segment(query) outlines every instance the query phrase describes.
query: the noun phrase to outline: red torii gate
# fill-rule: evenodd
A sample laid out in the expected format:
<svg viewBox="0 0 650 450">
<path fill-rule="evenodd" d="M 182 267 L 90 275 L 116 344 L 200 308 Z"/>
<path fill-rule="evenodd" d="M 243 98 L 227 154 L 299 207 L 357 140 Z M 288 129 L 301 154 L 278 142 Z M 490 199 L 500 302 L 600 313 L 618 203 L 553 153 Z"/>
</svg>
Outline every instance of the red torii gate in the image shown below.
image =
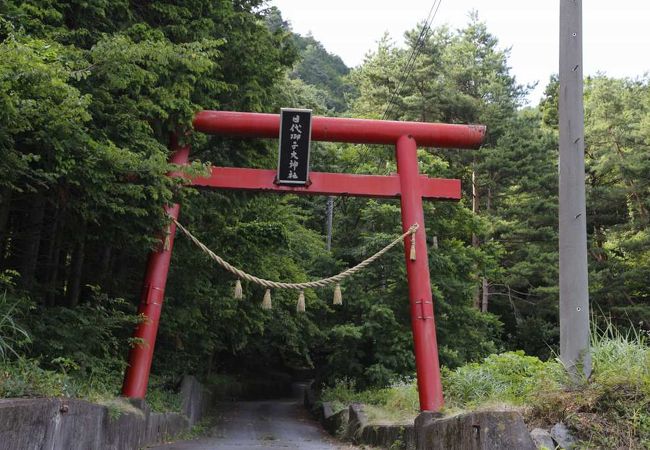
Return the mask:
<svg viewBox="0 0 650 450">
<path fill-rule="evenodd" d="M 191 185 L 210 188 L 278 192 L 318 195 L 338 195 L 389 198 L 400 198 L 403 231 L 407 231 L 412 224 L 417 223 L 416 260 L 409 259 L 410 236 L 406 238 L 405 251 L 420 407 L 421 411 L 438 411 L 444 404 L 440 375 L 424 222 L 422 199 L 460 200 L 461 196 L 460 180 L 431 178 L 418 174 L 417 145 L 450 148 L 477 148 L 483 141 L 486 130 L 484 126 L 388 121 L 340 118 L 313 117 L 311 140 L 350 143 L 395 145 L 398 174 L 389 176 L 358 175 L 310 172 L 310 184 L 297 187 L 275 184 L 276 170 L 213 167 L 211 176 L 192 180 Z M 150 254 L 139 309 L 148 319 L 137 326 L 134 336 L 144 342 L 131 350 L 122 392 L 125 397 L 145 398 L 176 227 L 171 222 L 167 244 Z M 279 138 L 280 116 L 276 114 L 202 111 L 195 116 L 193 123 L 194 129 L 201 132 L 242 137 Z M 179 165 L 188 164 L 190 146 L 181 146 L 172 138 L 170 162 Z M 167 213 L 177 219 L 180 208 L 178 204 L 165 207 Z"/>
</svg>

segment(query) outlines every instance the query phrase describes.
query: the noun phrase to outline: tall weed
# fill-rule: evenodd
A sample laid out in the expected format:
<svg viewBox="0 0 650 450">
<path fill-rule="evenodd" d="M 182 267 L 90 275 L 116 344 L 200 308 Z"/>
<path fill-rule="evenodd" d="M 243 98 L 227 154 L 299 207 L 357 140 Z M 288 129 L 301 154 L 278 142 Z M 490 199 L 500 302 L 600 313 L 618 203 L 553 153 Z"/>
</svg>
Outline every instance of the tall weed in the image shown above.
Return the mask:
<svg viewBox="0 0 650 450">
<path fill-rule="evenodd" d="M 8 298 L 7 291 L 4 291 L 0 296 L 0 362 L 4 362 L 11 357 L 19 357 L 18 349 L 19 350 L 31 342 L 31 337 L 27 330 L 21 326 L 17 319 L 22 301 L 21 299 Z"/>
<path fill-rule="evenodd" d="M 646 332 L 632 327 L 622 330 L 613 325 L 611 321 L 605 320 L 603 325 L 598 325 L 595 321 L 592 327 L 591 342 L 592 361 L 594 370 L 594 377 L 598 382 L 608 384 L 622 382 L 630 384 L 643 384 L 650 385 L 650 348 Z"/>
<path fill-rule="evenodd" d="M 571 427 L 581 440 L 580 448 L 612 448 L 645 449 L 650 448 L 650 348 L 645 331 L 632 328 L 622 329 L 614 326 L 609 319 L 593 320 L 591 336 L 591 350 L 593 369 L 590 379 L 581 384 L 567 383 L 561 388 L 548 391 L 531 401 L 529 418 L 547 425 L 561 420 Z"/>
</svg>

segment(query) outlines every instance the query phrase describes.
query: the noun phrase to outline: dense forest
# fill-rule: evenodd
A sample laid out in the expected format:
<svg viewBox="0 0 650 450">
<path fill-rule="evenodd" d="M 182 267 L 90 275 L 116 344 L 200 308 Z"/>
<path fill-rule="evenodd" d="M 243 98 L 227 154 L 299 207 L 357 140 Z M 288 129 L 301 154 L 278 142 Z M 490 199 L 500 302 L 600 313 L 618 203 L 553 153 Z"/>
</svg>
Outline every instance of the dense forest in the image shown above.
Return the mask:
<svg viewBox="0 0 650 450">
<path fill-rule="evenodd" d="M 297 282 L 330 276 L 365 259 L 401 233 L 399 201 L 335 198 L 331 252 L 326 249 L 326 198 L 198 191 L 167 177 L 170 133 L 176 132 L 192 144 L 190 173 L 202 173 L 207 165 L 275 168 L 276 141 L 227 139 L 190 133 L 192 114 L 201 109 L 276 112 L 282 107 L 311 108 L 317 115 L 488 125 L 488 138 L 480 151 L 419 149 L 420 171 L 431 176 L 463 179 L 461 203 L 427 202 L 425 209 L 432 287 L 434 293 L 441 364 L 452 368 L 502 350 L 518 350 L 547 359 L 558 351 L 557 165 L 558 155 L 557 78 L 550 78 L 540 105 L 524 106 L 529 86 L 520 85 L 509 70 L 508 53 L 474 13 L 459 31 L 440 26 L 427 34 L 408 78 L 403 73 L 423 26 L 415 20 L 402 45 L 382 37 L 358 68 L 349 68 L 312 36 L 298 36 L 277 10 L 261 0 L 173 1 L 8 1 L 0 3 L 0 360 L 6 374 L 45 370 L 103 383 L 118 392 L 133 329 L 146 259 L 166 223 L 162 205 L 176 201 L 182 203 L 180 220 L 211 248 L 238 267 L 266 279 Z M 331 305 L 332 291 L 306 291 L 306 314 L 295 313 L 295 292 L 274 292 L 272 311 L 260 309 L 263 289 L 244 284 L 244 302 L 232 298 L 233 277 L 210 262 L 190 241 L 177 236 L 152 372 L 161 380 L 173 380 L 187 372 L 207 378 L 215 374 L 314 369 L 321 381 L 349 378 L 361 387 L 386 385 L 415 374 L 403 254 L 397 249 L 343 285 L 343 306 Z M 601 75 L 586 79 L 585 104 L 590 296 L 594 317 L 608 317 L 622 327 L 650 328 L 650 78 L 616 79 Z M 313 143 L 311 170 L 388 175 L 397 170 L 392 147 Z M 4 382 L 3 395 L 28 393 Z"/>
</svg>

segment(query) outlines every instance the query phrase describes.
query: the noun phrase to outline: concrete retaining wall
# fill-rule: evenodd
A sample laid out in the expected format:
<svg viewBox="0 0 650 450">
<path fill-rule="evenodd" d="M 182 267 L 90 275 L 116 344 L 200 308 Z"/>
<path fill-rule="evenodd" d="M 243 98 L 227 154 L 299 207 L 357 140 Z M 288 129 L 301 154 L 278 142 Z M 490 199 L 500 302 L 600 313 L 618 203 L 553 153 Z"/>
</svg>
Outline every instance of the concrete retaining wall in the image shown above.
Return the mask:
<svg viewBox="0 0 650 450">
<path fill-rule="evenodd" d="M 535 445 L 520 414 L 515 411 L 483 411 L 466 413 L 448 417 L 433 413 L 422 413 L 415 419 L 414 424 L 395 424 L 391 425 L 369 424 L 361 404 L 353 404 L 347 409 L 335 413 L 330 402 L 315 403 L 315 393 L 308 388 L 304 398 L 305 406 L 313 412 L 328 432 L 341 438 L 359 444 L 363 444 L 383 448 L 413 450 L 417 449 L 428 450 L 536 450 Z"/>
<path fill-rule="evenodd" d="M 491 411 L 487 410 L 465 413 L 449 417 L 443 417 L 430 413 L 421 413 L 415 422 L 417 446 L 418 449 L 442 450 L 536 450 L 536 447 L 524 422 L 522 417 L 517 411 Z"/>
<path fill-rule="evenodd" d="M 329 402 L 324 402 L 316 410 L 316 415 L 329 433 L 356 444 L 363 444 L 381 448 L 402 449 L 411 450 L 415 449 L 415 433 L 413 424 L 395 424 L 391 425 L 369 424 L 362 404 L 352 404 L 346 409 L 334 412 Z"/>
<path fill-rule="evenodd" d="M 364 427 L 361 431 L 360 441 L 365 444 L 382 448 L 401 449 L 411 450 L 416 448 L 414 425 L 410 424 L 400 425 L 373 425 L 371 424 Z"/>
<path fill-rule="evenodd" d="M 186 377 L 183 381 L 181 392 L 183 414 L 173 413 L 156 413 L 151 411 L 144 401 L 135 400 L 121 405 L 100 405 L 81 400 L 54 398 L 20 399 L 0 399 L 0 447 L 4 450 L 77 450 L 99 449 L 114 450 L 137 449 L 147 445 L 161 442 L 188 429 L 204 415 L 209 405 L 209 396 L 194 377 Z"/>
<path fill-rule="evenodd" d="M 190 428 L 198 422 L 206 415 L 214 400 L 214 394 L 203 386 L 194 376 L 185 376 L 182 381 L 180 390 L 181 396 L 181 411 L 188 420 Z"/>
</svg>

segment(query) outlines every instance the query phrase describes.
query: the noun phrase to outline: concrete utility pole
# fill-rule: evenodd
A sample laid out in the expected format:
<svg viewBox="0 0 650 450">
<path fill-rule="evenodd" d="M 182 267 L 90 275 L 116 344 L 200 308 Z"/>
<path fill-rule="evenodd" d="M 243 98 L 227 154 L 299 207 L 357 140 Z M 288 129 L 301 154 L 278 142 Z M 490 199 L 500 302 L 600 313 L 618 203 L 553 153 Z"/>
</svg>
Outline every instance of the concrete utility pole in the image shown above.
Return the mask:
<svg viewBox="0 0 650 450">
<path fill-rule="evenodd" d="M 560 160 L 559 181 L 559 226 L 560 314 L 560 357 L 566 368 L 574 375 L 588 377 L 591 373 L 588 278 L 587 255 L 584 147 L 583 72 L 582 63 L 582 0 L 560 0 L 559 123 L 560 132 L 559 139 Z"/>
</svg>

